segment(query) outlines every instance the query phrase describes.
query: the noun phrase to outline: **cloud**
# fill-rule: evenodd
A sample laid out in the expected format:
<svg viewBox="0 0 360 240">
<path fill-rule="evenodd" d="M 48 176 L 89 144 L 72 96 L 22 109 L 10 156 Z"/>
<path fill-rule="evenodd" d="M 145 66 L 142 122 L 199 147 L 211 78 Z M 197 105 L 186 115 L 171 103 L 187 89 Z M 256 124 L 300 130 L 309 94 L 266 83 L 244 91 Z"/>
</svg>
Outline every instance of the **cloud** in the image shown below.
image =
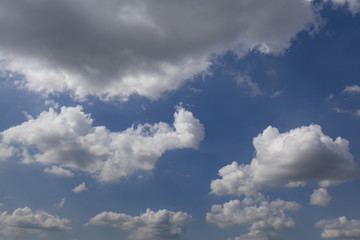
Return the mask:
<svg viewBox="0 0 360 240">
<path fill-rule="evenodd" d="M 353 86 L 346 86 L 343 91 L 343 93 L 354 94 L 359 94 L 360 92 L 360 86 L 356 85 L 351 85 Z"/>
<path fill-rule="evenodd" d="M 345 239 L 349 239 L 353 240 L 360 239 L 360 221 L 358 220 L 352 220 L 348 221 L 346 217 L 343 216 L 336 219 L 330 220 L 321 220 L 314 225 L 318 228 L 322 228 L 324 230 L 321 234 L 321 238 L 330 238 Z"/>
<path fill-rule="evenodd" d="M 0 155 L 10 157 L 6 149 L 13 148 L 12 155 L 20 157 L 23 163 L 40 163 L 47 166 L 46 172 L 65 175 L 70 173 L 63 168 L 88 172 L 94 177 L 103 182 L 116 181 L 123 177 L 128 176 L 139 170 L 152 170 L 158 158 L 167 150 L 187 148 L 197 148 L 204 137 L 204 129 L 199 120 L 194 117 L 192 113 L 181 107 L 177 107 L 174 117 L 173 127 L 163 122 L 133 126 L 121 132 L 111 132 L 103 126 L 92 126 L 93 121 L 89 114 L 85 114 L 81 106 L 75 107 L 62 107 L 59 113 L 51 108 L 47 111 L 42 112 L 38 117 L 6 130 L 0 133 Z"/>
<path fill-rule="evenodd" d="M 253 139 L 253 144 L 255 148 L 255 155 L 250 164 L 239 165 L 235 162 L 220 169 L 219 174 L 222 178 L 211 181 L 211 193 L 218 195 L 231 194 L 240 195 L 244 194 L 249 195 L 253 194 L 260 190 L 263 186 L 283 185 L 287 187 L 296 187 L 305 185 L 309 181 L 316 181 L 320 186 L 324 187 L 352 179 L 359 176 L 359 170 L 349 150 L 349 142 L 341 137 L 337 137 L 335 141 L 328 136 L 324 135 L 319 125 L 311 125 L 297 128 L 284 133 L 280 134 L 277 128 L 269 126 L 263 132 Z"/>
<path fill-rule="evenodd" d="M 81 184 L 73 188 L 72 191 L 75 193 L 80 193 L 87 190 L 87 188 L 85 182 L 82 182 Z"/>
<path fill-rule="evenodd" d="M 1 2 L 0 23 L 0 55 L 2 71 L 10 71 L 25 76 L 16 80 L 17 85 L 33 91 L 48 93 L 70 91 L 78 98 L 85 98 L 89 93 L 104 98 L 119 96 L 125 99 L 130 95 L 137 94 L 155 99 L 165 92 L 175 90 L 187 80 L 204 71 L 210 66 L 210 59 L 213 54 L 221 54 L 230 49 L 242 56 L 252 49 L 257 49 L 262 52 L 280 54 L 289 46 L 291 39 L 299 32 L 307 28 L 309 24 L 316 23 L 316 14 L 309 1 L 299 0 L 278 0 L 270 2 L 266 0 L 252 1 L 231 0 L 226 2 L 213 0 L 201 0 L 197 1 L 185 0 L 181 2 L 157 0 L 121 1 L 108 0 L 102 1 L 88 0 L 68 1 L 56 0 L 52 1 L 40 0 L 32 2 L 5 0 Z"/>
<path fill-rule="evenodd" d="M 310 197 L 310 204 L 315 205 L 319 205 L 324 207 L 328 205 L 331 200 L 331 196 L 328 194 L 327 189 L 323 188 L 321 188 L 314 190 L 314 191 Z"/>
<path fill-rule="evenodd" d="M 295 202 L 288 202 L 278 199 L 271 202 L 267 201 L 264 197 L 260 196 L 258 199 L 252 198 L 246 198 L 242 201 L 238 200 L 232 200 L 221 205 L 213 205 L 210 213 L 207 213 L 206 218 L 208 222 L 215 223 L 221 228 L 244 224 L 251 224 L 250 231 L 249 233 L 235 238 L 235 240 L 254 239 L 274 239 L 277 235 L 277 231 L 291 228 L 295 225 L 294 221 L 285 214 L 286 211 L 297 211 L 301 206 Z"/>
<path fill-rule="evenodd" d="M 129 238 L 134 239 L 173 239 L 177 237 L 182 233 L 184 229 L 184 225 L 192 220 L 192 217 L 186 213 L 180 212 L 176 212 L 169 211 L 165 209 L 155 212 L 150 209 L 147 209 L 146 212 L 134 217 L 123 213 L 107 212 L 103 212 L 90 219 L 86 225 L 107 225 L 125 230 L 130 230 L 131 232 Z"/>
<path fill-rule="evenodd" d="M 262 93 L 257 83 L 253 81 L 251 77 L 247 74 L 241 74 L 237 76 L 236 75 L 236 79 L 238 86 L 249 90 L 250 97 L 251 96 L 255 96 L 262 95 Z"/>
<path fill-rule="evenodd" d="M 332 2 L 335 6 L 339 7 L 346 6 L 353 15 L 357 14 L 360 10 L 360 2 L 357 0 L 323 0 L 326 2 Z"/>
<path fill-rule="evenodd" d="M 23 208 L 19 208 L 15 210 L 12 214 L 9 214 L 5 211 L 0 214 L 0 226 L 5 229 L 4 231 L 10 230 L 23 229 L 34 230 L 57 231 L 64 231 L 69 230 L 72 228 L 69 226 L 70 220 L 49 214 L 43 211 L 39 211 L 33 212 L 28 206 Z"/>
<path fill-rule="evenodd" d="M 44 170 L 47 174 L 48 173 L 64 177 L 71 177 L 75 175 L 69 170 L 56 166 L 53 166 L 49 168 L 45 168 Z"/>
<path fill-rule="evenodd" d="M 64 198 L 66 197 L 62 198 L 60 202 L 56 204 L 53 205 L 58 208 L 63 208 L 64 204 L 65 204 L 66 198 Z"/>
</svg>

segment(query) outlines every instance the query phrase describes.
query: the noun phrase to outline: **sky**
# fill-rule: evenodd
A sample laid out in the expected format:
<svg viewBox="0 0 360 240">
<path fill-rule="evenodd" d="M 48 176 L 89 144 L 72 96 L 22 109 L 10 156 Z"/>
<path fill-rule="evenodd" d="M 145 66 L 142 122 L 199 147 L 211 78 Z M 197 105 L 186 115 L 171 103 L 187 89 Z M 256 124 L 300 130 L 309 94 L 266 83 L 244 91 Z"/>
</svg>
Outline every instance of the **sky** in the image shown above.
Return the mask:
<svg viewBox="0 0 360 240">
<path fill-rule="evenodd" d="M 360 150 L 360 0 L 228 0 L 224 1 L 206 0 L 167 1 L 163 0 L 18 0 L 0 0 L 0 240 L 127 240 L 286 240 L 321 239 L 360 240 L 360 170 L 359 166 Z"/>
</svg>

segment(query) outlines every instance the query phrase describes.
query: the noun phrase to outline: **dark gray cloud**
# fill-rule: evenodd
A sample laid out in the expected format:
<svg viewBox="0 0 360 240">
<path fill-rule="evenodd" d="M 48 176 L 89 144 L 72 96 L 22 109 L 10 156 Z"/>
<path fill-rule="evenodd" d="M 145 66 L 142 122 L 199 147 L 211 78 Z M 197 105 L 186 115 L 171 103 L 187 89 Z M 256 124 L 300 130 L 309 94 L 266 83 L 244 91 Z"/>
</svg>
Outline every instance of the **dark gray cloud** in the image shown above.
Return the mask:
<svg viewBox="0 0 360 240">
<path fill-rule="evenodd" d="M 35 91 L 52 92 L 71 90 L 78 97 L 85 97 L 88 93 L 104 97 L 119 96 L 126 97 L 135 93 L 152 98 L 156 98 L 166 91 L 175 89 L 186 80 L 203 71 L 209 66 L 209 56 L 213 53 L 222 53 L 231 48 L 241 56 L 249 50 L 255 48 L 268 53 L 279 53 L 289 46 L 291 38 L 315 20 L 315 14 L 309 2 L 301 0 L 251 1 L 229 0 L 225 1 L 205 0 L 166 1 L 162 0 L 138 0 L 134 1 L 124 0 L 117 1 L 113 0 L 96 1 L 92 0 L 56 0 L 52 1 L 42 0 L 19 1 L 3 0 L 0 9 L 0 57 L 2 70 L 10 70 L 24 75 L 25 79 L 17 82 L 19 85 Z"/>
</svg>

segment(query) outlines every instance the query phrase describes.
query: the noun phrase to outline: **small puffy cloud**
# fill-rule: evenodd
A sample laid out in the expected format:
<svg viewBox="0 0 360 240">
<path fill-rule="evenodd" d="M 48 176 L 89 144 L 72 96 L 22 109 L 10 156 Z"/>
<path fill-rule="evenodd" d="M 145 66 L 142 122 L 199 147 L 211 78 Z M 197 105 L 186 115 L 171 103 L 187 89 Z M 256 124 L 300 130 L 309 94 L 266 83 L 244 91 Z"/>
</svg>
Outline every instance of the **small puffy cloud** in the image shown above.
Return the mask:
<svg viewBox="0 0 360 240">
<path fill-rule="evenodd" d="M 219 174 L 222 178 L 211 181 L 211 192 L 217 195 L 231 194 L 240 195 L 242 194 L 249 195 L 253 194 L 260 190 L 264 185 L 283 185 L 287 187 L 296 187 L 305 185 L 309 181 L 316 181 L 320 186 L 324 187 L 344 181 L 352 179 L 360 175 L 358 167 L 349 151 L 349 142 L 339 136 L 334 140 L 324 134 L 319 125 L 311 125 L 297 128 L 284 133 L 280 134 L 277 128 L 269 126 L 263 132 L 253 139 L 253 143 L 256 153 L 250 164 L 245 164 L 239 165 L 235 162 L 220 169 Z"/>
<path fill-rule="evenodd" d="M 169 211 L 165 209 L 155 212 L 150 209 L 147 209 L 146 212 L 134 217 L 123 213 L 107 212 L 103 212 L 90 219 L 86 225 L 107 225 L 125 230 L 131 231 L 129 238 L 132 239 L 173 239 L 179 236 L 183 232 L 185 224 L 191 221 L 192 217 L 186 213 L 182 212 L 175 212 Z"/>
<path fill-rule="evenodd" d="M 316 223 L 315 227 L 323 229 L 323 231 L 321 234 L 321 238 L 333 238 L 345 240 L 346 239 L 356 240 L 360 239 L 360 220 L 352 220 L 348 221 L 346 217 L 343 216 L 336 219 L 330 220 L 322 220 Z"/>
<path fill-rule="evenodd" d="M 60 202 L 54 205 L 55 207 L 59 208 L 63 208 L 64 204 L 65 204 L 66 198 L 64 198 L 66 197 L 62 198 Z"/>
<path fill-rule="evenodd" d="M 328 192 L 327 189 L 323 188 L 321 188 L 314 190 L 314 191 L 310 197 L 310 204 L 313 205 L 319 205 L 324 207 L 328 205 L 331 200 L 331 197 Z"/>
<path fill-rule="evenodd" d="M 246 198 L 242 201 L 238 200 L 232 200 L 221 205 L 213 205 L 209 214 L 208 212 L 205 219 L 209 222 L 217 224 L 221 228 L 244 224 L 251 224 L 250 231 L 249 233 L 235 238 L 235 240 L 254 239 L 271 239 L 277 236 L 277 231 L 292 228 L 295 224 L 293 220 L 285 215 L 286 211 L 297 211 L 301 206 L 295 202 L 289 202 L 278 199 L 274 201 L 270 202 L 262 197 L 258 199 Z"/>
<path fill-rule="evenodd" d="M 239 87 L 246 89 L 249 91 L 250 96 L 255 96 L 262 95 L 262 93 L 257 83 L 253 81 L 251 77 L 247 74 L 238 74 L 240 75 L 236 76 L 236 81 Z"/>
<path fill-rule="evenodd" d="M 83 192 L 87 190 L 86 183 L 84 182 L 79 185 L 73 188 L 72 191 L 75 193 L 79 193 Z"/>
<path fill-rule="evenodd" d="M 54 231 L 64 231 L 69 230 L 72 228 L 69 226 L 70 220 L 56 216 L 54 216 L 46 212 L 42 211 L 38 211 L 34 212 L 28 207 L 18 208 L 11 214 L 5 211 L 0 214 L 0 226 L 4 228 L 4 231 L 9 231 L 19 229 L 37 230 Z"/>
<path fill-rule="evenodd" d="M 21 157 L 23 163 L 40 163 L 46 166 L 46 172 L 69 177 L 72 173 L 67 169 L 84 171 L 89 173 L 100 181 L 105 182 L 118 180 L 122 177 L 128 176 L 139 170 L 149 170 L 153 169 L 158 158 L 167 150 L 187 148 L 197 148 L 204 137 L 204 129 L 199 120 L 194 117 L 192 113 L 179 106 L 174 114 L 173 127 L 163 122 L 133 126 L 121 132 L 111 132 L 103 126 L 92 126 L 93 121 L 89 114 L 84 113 L 81 106 L 75 107 L 62 107 L 59 113 L 52 109 L 42 112 L 38 117 L 6 130 L 0 133 L 0 156 L 8 157 L 13 156 Z"/>
<path fill-rule="evenodd" d="M 93 0 L 65 1 L 61 0 L 26 2 L 21 1 L 3 0 L 0 6 L 0 31 L 3 37 L 0 38 L 0 71 L 20 74 L 24 77 L 16 80 L 16 84 L 36 92 L 52 93 L 70 91 L 78 98 L 83 98 L 89 94 L 105 98 L 118 96 L 125 99 L 132 94 L 138 94 L 152 99 L 157 98 L 164 92 L 175 90 L 187 80 L 204 71 L 210 66 L 210 59 L 213 54 L 222 54 L 230 49 L 242 56 L 254 48 L 265 53 L 282 53 L 290 44 L 292 38 L 298 33 L 317 21 L 317 14 L 310 2 L 301 0 L 260 0 L 256 1 L 232 0 L 226 2 L 215 0 L 183 0 L 180 5 L 177 1 L 148 0 L 128 1 L 122 0 L 118 1 L 110 0 L 97 1 Z"/>
<path fill-rule="evenodd" d="M 61 167 L 55 166 L 51 166 L 50 168 L 46 168 L 43 170 L 47 173 L 53 174 L 58 176 L 67 177 L 71 177 L 75 175 L 69 170 L 65 169 Z"/>
<path fill-rule="evenodd" d="M 354 94 L 359 94 L 360 92 L 360 86 L 356 85 L 351 85 L 353 86 L 346 86 L 343 91 L 343 93 Z"/>
</svg>

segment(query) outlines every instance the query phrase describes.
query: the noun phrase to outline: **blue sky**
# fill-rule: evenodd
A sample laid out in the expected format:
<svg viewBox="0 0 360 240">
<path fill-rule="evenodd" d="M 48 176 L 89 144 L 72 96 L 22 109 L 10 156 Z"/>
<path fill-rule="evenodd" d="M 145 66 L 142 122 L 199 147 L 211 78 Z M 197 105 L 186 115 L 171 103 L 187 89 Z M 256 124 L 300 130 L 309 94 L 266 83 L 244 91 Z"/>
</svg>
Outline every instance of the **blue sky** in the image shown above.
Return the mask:
<svg viewBox="0 0 360 240">
<path fill-rule="evenodd" d="M 359 179 L 360 63 L 360 2 L 356 0 L 330 0 L 308 1 L 298 0 L 218 1 L 192 0 L 180 1 L 82 1 L 15 1 L 5 0 L 0 3 L 0 132 L 0 240 L 46 239 L 63 240 L 127 239 L 144 240 L 183 239 L 235 240 L 312 239 L 360 239 Z"/>
</svg>

